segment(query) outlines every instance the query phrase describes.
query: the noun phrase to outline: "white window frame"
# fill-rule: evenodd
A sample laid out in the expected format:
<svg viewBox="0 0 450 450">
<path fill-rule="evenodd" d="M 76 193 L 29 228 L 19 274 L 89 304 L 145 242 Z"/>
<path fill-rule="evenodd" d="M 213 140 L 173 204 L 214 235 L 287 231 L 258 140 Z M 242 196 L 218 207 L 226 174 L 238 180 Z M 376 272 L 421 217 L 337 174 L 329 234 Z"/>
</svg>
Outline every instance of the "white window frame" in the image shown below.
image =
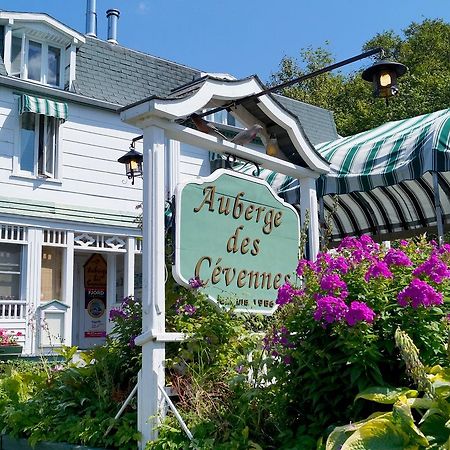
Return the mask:
<svg viewBox="0 0 450 450">
<path fill-rule="evenodd" d="M 1 240 L 0 244 L 5 244 L 12 245 L 20 247 L 19 266 L 19 271 L 12 271 L 0 270 L 0 273 L 18 275 L 19 277 L 19 294 L 17 299 L 12 299 L 12 301 L 21 301 L 25 299 L 24 293 L 26 288 L 26 270 L 27 264 L 26 247 L 24 243 L 16 242 L 9 242 L 6 240 Z"/>
<path fill-rule="evenodd" d="M 21 37 L 20 68 L 20 78 L 32 82 L 46 85 L 63 89 L 64 85 L 65 70 L 65 49 L 59 45 L 49 42 L 39 40 L 22 33 L 21 36 L 17 34 L 13 32 L 13 37 L 19 38 Z M 28 65 L 29 43 L 31 41 L 41 45 L 41 73 L 40 80 L 33 80 L 28 78 Z M 59 84 L 51 84 L 47 82 L 48 72 L 48 47 L 53 47 L 59 49 L 60 53 Z M 11 69 L 12 60 L 8 64 Z M 12 56 L 12 52 L 10 51 L 10 59 Z M 11 46 L 12 44 L 12 38 L 11 40 Z M 12 73 L 9 75 L 13 76 Z"/>
<path fill-rule="evenodd" d="M 20 166 L 20 160 L 22 149 L 21 135 L 23 114 L 19 116 L 19 126 L 16 134 L 15 143 L 15 149 L 13 161 L 12 175 L 25 178 L 44 179 L 47 181 L 53 181 L 60 182 L 62 175 L 62 165 L 61 161 L 62 149 L 62 136 L 63 122 L 57 118 L 31 113 L 23 113 L 26 114 L 35 114 L 35 130 L 33 164 L 33 172 L 23 170 Z M 41 115 L 44 119 L 44 139 L 48 136 L 45 132 L 48 120 L 52 119 L 56 121 L 55 134 L 56 132 L 53 160 L 53 173 L 47 172 L 46 169 L 45 158 L 46 144 L 44 141 L 44 147 L 43 170 L 39 171 L 39 124 Z"/>
</svg>

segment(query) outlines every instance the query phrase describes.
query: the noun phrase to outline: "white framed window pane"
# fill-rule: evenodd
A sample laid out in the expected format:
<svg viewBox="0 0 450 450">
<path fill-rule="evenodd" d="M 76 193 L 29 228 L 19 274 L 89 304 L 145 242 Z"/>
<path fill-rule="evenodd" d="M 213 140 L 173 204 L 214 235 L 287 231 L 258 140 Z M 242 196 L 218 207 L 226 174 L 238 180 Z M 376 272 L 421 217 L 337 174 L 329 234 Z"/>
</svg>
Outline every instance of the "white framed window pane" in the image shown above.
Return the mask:
<svg viewBox="0 0 450 450">
<path fill-rule="evenodd" d="M 20 76 L 21 70 L 21 53 L 22 39 L 18 37 L 14 36 L 12 37 L 11 48 L 11 75 L 16 76 Z"/>
<path fill-rule="evenodd" d="M 29 41 L 28 58 L 28 79 L 37 81 L 41 81 L 42 54 L 42 45 L 38 43 L 33 41 Z"/>
<path fill-rule="evenodd" d="M 47 118 L 47 122 L 45 144 L 45 175 L 53 176 L 55 172 L 55 162 L 56 140 L 56 118 Z"/>
<path fill-rule="evenodd" d="M 20 299 L 20 265 L 22 245 L 2 243 L 0 245 L 0 300 L 16 300 Z"/>
<path fill-rule="evenodd" d="M 24 171 L 34 172 L 35 144 L 35 115 L 31 113 L 22 113 L 21 128 L 21 135 L 20 139 L 21 145 L 19 161 L 20 169 Z"/>
<path fill-rule="evenodd" d="M 58 247 L 52 247 L 44 246 L 42 249 L 41 276 L 41 301 L 58 300 L 63 300 L 61 296 L 62 276 L 63 249 Z"/>
<path fill-rule="evenodd" d="M 48 66 L 47 83 L 51 85 L 58 86 L 60 85 L 60 71 L 61 53 L 61 49 L 50 46 L 48 48 Z"/>
</svg>

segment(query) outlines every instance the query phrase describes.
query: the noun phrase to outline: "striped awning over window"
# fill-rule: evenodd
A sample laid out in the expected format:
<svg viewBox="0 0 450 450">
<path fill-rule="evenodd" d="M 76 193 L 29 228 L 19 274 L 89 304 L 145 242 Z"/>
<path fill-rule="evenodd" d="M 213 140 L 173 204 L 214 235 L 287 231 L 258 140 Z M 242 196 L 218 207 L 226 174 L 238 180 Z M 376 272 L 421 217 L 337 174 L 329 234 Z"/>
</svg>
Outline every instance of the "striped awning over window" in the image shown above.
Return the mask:
<svg viewBox="0 0 450 450">
<path fill-rule="evenodd" d="M 437 223 L 436 214 L 437 196 L 440 200 L 445 230 L 450 228 L 450 109 L 399 121 L 390 122 L 369 131 L 316 146 L 316 150 L 330 163 L 330 173 L 321 176 L 317 183 L 318 198 L 323 198 L 325 213 L 331 214 L 333 240 L 337 241 L 347 235 L 360 235 L 368 233 L 380 239 L 390 239 L 410 236 L 427 231 L 435 232 Z M 281 196 L 291 203 L 298 203 L 300 196 L 298 181 L 263 169 L 259 177 L 267 180 Z M 252 174 L 252 166 L 243 166 L 242 171 Z M 437 183 L 438 196 L 434 195 Z"/>
<path fill-rule="evenodd" d="M 22 94 L 19 99 L 19 113 L 20 115 L 26 112 L 45 115 L 50 117 L 54 117 L 62 120 L 66 120 L 68 115 L 68 107 L 67 103 L 54 101 L 49 99 L 41 98 L 25 94 Z"/>
</svg>

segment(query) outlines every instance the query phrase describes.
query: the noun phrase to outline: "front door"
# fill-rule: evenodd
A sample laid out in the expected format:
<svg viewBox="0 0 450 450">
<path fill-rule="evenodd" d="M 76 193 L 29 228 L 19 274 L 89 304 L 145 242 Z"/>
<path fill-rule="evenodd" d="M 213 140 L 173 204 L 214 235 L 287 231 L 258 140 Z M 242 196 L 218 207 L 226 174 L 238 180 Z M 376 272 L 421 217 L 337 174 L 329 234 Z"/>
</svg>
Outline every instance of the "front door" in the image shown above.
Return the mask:
<svg viewBox="0 0 450 450">
<path fill-rule="evenodd" d="M 74 299 L 74 329 L 73 343 L 83 350 L 105 342 L 106 332 L 106 308 L 107 264 L 105 259 L 99 253 L 89 254 L 80 253 L 75 255 Z"/>
</svg>

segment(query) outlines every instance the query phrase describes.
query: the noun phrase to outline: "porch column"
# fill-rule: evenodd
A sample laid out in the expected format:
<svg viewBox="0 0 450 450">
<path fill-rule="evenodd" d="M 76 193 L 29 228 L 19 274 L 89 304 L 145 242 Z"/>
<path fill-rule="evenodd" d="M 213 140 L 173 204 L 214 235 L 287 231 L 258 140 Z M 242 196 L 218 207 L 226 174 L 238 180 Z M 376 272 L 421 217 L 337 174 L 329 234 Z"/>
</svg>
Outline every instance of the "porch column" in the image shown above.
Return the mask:
<svg viewBox="0 0 450 450">
<path fill-rule="evenodd" d="M 127 252 L 125 256 L 124 273 L 124 297 L 130 296 L 134 296 L 134 283 L 135 261 L 135 237 L 128 237 L 126 246 Z"/>
<path fill-rule="evenodd" d="M 139 411 L 138 422 L 138 428 L 142 435 L 141 442 L 141 450 L 145 447 L 146 442 L 157 439 L 158 435 L 156 428 L 164 413 L 164 400 L 158 386 L 165 387 L 164 363 L 165 357 L 165 343 L 151 338 L 153 335 L 165 332 L 165 252 L 164 229 L 165 185 L 164 177 L 165 173 L 165 135 L 164 130 L 151 124 L 143 130 L 143 164 L 144 168 L 143 181 L 143 252 L 142 333 L 150 337 L 141 341 L 142 349 L 142 366 L 138 392 Z"/>
<path fill-rule="evenodd" d="M 27 319 L 27 326 L 25 352 L 35 354 L 38 352 L 38 337 L 42 330 L 42 326 L 36 313 L 38 307 L 40 303 L 41 287 L 42 244 L 43 240 L 43 234 L 42 229 L 29 227 L 28 230 L 28 242 L 26 260 L 26 290 L 27 310 L 26 321 Z"/>
<path fill-rule="evenodd" d="M 116 300 L 116 278 L 117 274 L 116 261 L 116 255 L 113 253 L 107 253 L 107 294 L 106 317 L 106 330 L 107 334 L 110 334 L 112 330 L 112 322 L 109 321 L 109 316 L 111 309 L 115 306 Z"/>
<path fill-rule="evenodd" d="M 66 248 L 64 254 L 62 277 L 62 287 L 63 293 L 62 297 L 68 308 L 65 313 L 64 328 L 64 344 L 68 346 L 72 345 L 73 312 L 73 289 L 74 267 L 74 231 L 68 231 L 66 235 Z"/>
<path fill-rule="evenodd" d="M 316 259 L 319 249 L 319 239 L 320 233 L 318 215 L 318 206 L 316 190 L 316 179 L 311 177 L 299 178 L 301 196 L 300 200 L 301 220 L 302 227 L 304 225 L 307 211 L 309 211 L 308 243 L 308 253 L 309 259 L 313 261 Z"/>
</svg>

